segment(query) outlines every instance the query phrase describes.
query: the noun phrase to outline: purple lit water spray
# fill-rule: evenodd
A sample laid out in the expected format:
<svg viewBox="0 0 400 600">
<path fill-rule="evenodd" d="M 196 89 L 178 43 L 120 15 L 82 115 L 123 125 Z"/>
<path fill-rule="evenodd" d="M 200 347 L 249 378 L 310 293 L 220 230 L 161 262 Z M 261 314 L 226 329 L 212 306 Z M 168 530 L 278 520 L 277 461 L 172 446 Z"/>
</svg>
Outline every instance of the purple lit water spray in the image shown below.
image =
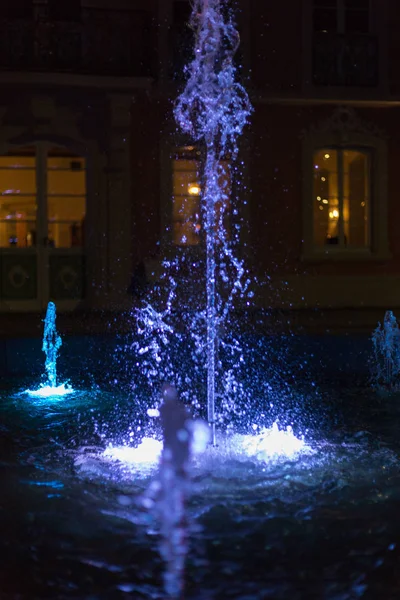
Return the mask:
<svg viewBox="0 0 400 600">
<path fill-rule="evenodd" d="M 206 277 L 207 365 L 207 409 L 208 421 L 212 431 L 212 442 L 215 446 L 215 380 L 218 333 L 234 295 L 241 291 L 241 281 L 244 271 L 242 263 L 233 257 L 223 219 L 223 211 L 217 211 L 217 207 L 226 205 L 227 191 L 221 180 L 221 161 L 227 157 L 233 162 L 237 154 L 237 139 L 247 122 L 251 107 L 246 91 L 236 80 L 236 70 L 233 59 L 239 44 L 239 35 L 230 17 L 224 18 L 226 6 L 224 0 L 194 0 L 191 24 L 195 32 L 194 58 L 187 68 L 188 79 L 184 90 L 177 100 L 174 112 L 177 123 L 183 131 L 191 136 L 194 141 L 203 145 L 205 150 L 203 186 L 202 191 L 202 209 L 206 240 Z M 236 271 L 235 281 L 227 302 L 222 307 L 217 295 L 217 259 L 222 254 Z"/>
</svg>

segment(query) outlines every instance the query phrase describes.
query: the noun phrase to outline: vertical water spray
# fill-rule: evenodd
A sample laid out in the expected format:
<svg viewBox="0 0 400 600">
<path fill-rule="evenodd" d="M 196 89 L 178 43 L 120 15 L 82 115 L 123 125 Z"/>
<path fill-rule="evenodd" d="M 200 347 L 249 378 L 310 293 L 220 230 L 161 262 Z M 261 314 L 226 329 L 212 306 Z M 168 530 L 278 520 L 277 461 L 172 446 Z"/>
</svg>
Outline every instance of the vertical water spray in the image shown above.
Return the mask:
<svg viewBox="0 0 400 600">
<path fill-rule="evenodd" d="M 64 383 L 57 385 L 57 363 L 58 351 L 62 344 L 62 340 L 56 329 L 56 305 L 49 301 L 44 322 L 44 331 L 43 336 L 42 349 L 46 356 L 45 363 L 45 370 L 47 379 L 38 389 L 34 390 L 27 389 L 23 392 L 33 397 L 44 399 L 45 398 L 60 397 L 74 392 L 74 390 L 68 383 Z"/>
<path fill-rule="evenodd" d="M 58 351 L 62 343 L 61 338 L 56 329 L 56 307 L 53 302 L 49 302 L 44 323 L 44 329 L 42 349 L 46 356 L 45 365 L 49 386 L 52 388 L 56 388 L 57 374 L 57 359 Z"/>
<path fill-rule="evenodd" d="M 379 323 L 372 335 L 372 339 L 374 350 L 374 359 L 372 363 L 374 385 L 379 389 L 390 391 L 395 391 L 399 389 L 400 383 L 400 330 L 397 320 L 392 311 L 388 310 L 385 314 L 383 324 Z"/>
<path fill-rule="evenodd" d="M 187 68 L 188 79 L 185 87 L 178 99 L 174 111 L 177 123 L 184 132 L 203 145 L 205 153 L 203 168 L 202 210 L 206 242 L 206 259 L 207 395 L 207 407 L 208 421 L 212 431 L 212 442 L 215 446 L 215 393 L 216 349 L 221 322 L 234 295 L 240 287 L 239 282 L 244 270 L 242 264 L 232 256 L 223 222 L 223 211 L 217 208 L 225 204 L 226 190 L 221 180 L 221 161 L 228 155 L 232 162 L 237 156 L 237 138 L 241 133 L 251 111 L 251 106 L 245 89 L 235 80 L 236 70 L 233 59 L 239 44 L 239 36 L 230 16 L 225 17 L 226 7 L 222 0 L 194 0 L 191 24 L 195 32 L 194 58 Z M 228 258 L 236 273 L 235 283 L 223 310 L 218 301 L 217 268 L 218 255 Z"/>
</svg>

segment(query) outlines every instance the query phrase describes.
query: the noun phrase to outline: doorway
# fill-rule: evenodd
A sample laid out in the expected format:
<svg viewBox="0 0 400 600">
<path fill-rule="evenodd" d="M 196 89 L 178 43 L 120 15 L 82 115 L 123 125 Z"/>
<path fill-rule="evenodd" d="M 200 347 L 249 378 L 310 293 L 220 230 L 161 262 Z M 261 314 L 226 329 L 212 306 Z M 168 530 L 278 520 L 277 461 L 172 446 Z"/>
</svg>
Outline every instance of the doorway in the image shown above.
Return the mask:
<svg viewBox="0 0 400 600">
<path fill-rule="evenodd" d="M 42 310 L 51 299 L 65 309 L 73 309 L 84 296 L 84 261 L 87 182 L 86 158 L 72 153 L 69 149 L 44 142 L 39 142 L 33 145 L 11 149 L 0 158 L 0 307 L 9 310 Z"/>
</svg>

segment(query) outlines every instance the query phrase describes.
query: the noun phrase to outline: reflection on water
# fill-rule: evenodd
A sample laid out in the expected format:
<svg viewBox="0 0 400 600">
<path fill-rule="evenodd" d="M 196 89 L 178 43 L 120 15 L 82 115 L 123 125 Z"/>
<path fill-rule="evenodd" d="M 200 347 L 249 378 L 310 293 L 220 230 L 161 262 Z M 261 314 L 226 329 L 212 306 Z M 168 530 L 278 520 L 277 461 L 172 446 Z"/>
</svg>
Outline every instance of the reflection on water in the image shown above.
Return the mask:
<svg viewBox="0 0 400 600">
<path fill-rule="evenodd" d="M 325 428 L 322 410 L 321 430 L 304 430 L 304 445 L 289 455 L 271 452 L 268 456 L 260 441 L 287 429 L 262 423 L 252 437 L 242 431 L 220 437 L 219 446 L 198 457 L 193 464 L 193 489 L 187 512 L 190 543 L 186 576 L 186 598 L 328 598 L 399 598 L 398 569 L 400 533 L 397 516 L 400 497 L 400 484 L 395 399 L 383 405 L 359 393 L 338 398 L 333 395 L 326 402 L 336 402 L 337 412 L 345 411 L 346 430 Z M 124 455 L 107 456 L 107 447 L 141 447 L 144 462 L 160 445 L 156 419 L 149 419 L 134 398 L 113 392 L 91 392 L 72 394 L 59 403 L 31 400 L 10 390 L 2 393 L 2 417 L 0 426 L 1 528 L 0 550 L 3 558 L 0 574 L 1 598 L 127 598 L 163 598 L 156 522 L 140 501 L 154 476 L 157 465 L 149 459 L 145 470 L 134 467 Z"/>
</svg>

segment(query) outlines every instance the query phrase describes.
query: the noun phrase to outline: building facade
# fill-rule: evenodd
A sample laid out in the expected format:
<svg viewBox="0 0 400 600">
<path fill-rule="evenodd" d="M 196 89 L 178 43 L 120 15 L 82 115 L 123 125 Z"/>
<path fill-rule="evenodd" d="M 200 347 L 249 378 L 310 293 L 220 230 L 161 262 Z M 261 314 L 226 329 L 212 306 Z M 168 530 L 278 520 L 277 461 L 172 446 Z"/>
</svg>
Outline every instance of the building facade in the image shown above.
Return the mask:
<svg viewBox="0 0 400 600">
<path fill-rule="evenodd" d="M 190 58 L 193 34 L 188 26 L 189 0 L 3 0 L 0 10 L 0 182 L 2 197 L 0 208 L 0 311 L 4 315 L 43 311 L 51 299 L 61 312 L 125 311 L 133 306 L 145 288 L 159 277 L 161 258 L 181 253 L 196 257 L 203 252 L 198 173 L 200 150 L 177 133 L 172 114 L 173 102 L 182 86 L 184 65 Z M 385 308 L 400 308 L 400 238 L 397 233 L 397 157 L 400 152 L 400 72 L 395 68 L 400 54 L 400 21 L 395 0 L 293 0 L 278 3 L 261 0 L 237 0 L 235 7 L 241 40 L 238 72 L 251 97 L 254 111 L 241 143 L 242 188 L 230 172 L 229 157 L 221 165 L 221 175 L 232 198 L 222 208 L 229 229 L 234 206 L 242 220 L 240 251 L 257 282 L 253 310 L 272 308 L 302 315 L 320 310 L 331 313 L 331 321 L 345 314 L 346 326 L 375 322 Z"/>
<path fill-rule="evenodd" d="M 252 65 L 255 111 L 252 127 L 252 193 L 251 228 L 261 272 L 271 270 L 271 290 L 280 290 L 275 302 L 290 308 L 319 308 L 339 311 L 355 308 L 373 312 L 372 322 L 385 309 L 400 306 L 399 245 L 396 225 L 398 206 L 396 185 L 400 130 L 397 62 L 399 21 L 395 2 L 313 0 L 290 3 L 291 19 L 287 18 L 288 5 L 270 6 L 268 13 L 259 3 L 253 2 Z M 274 294 L 265 292 L 264 302 L 274 304 Z M 354 314 L 349 320 L 358 321 Z"/>
</svg>

